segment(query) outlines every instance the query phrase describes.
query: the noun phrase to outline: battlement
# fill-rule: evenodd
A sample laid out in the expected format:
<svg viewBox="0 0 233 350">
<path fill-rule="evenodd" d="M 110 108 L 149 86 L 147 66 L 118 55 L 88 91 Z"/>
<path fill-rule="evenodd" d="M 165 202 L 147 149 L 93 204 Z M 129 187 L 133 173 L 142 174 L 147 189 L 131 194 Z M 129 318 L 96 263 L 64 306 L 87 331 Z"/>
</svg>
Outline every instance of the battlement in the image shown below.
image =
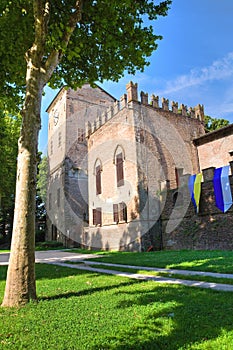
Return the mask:
<svg viewBox="0 0 233 350">
<path fill-rule="evenodd" d="M 138 87 L 137 83 L 134 84 L 131 80 L 126 86 L 127 94 L 121 95 L 120 101 L 117 101 L 102 114 L 96 118 L 96 119 L 93 123 L 87 122 L 86 125 L 86 137 L 88 137 L 98 129 L 120 111 L 124 108 L 132 108 L 133 104 L 135 103 L 154 108 L 158 111 L 165 111 L 181 116 L 189 117 L 204 122 L 204 109 L 203 105 L 198 104 L 197 106 L 188 108 L 186 105 L 182 104 L 178 108 L 178 102 L 172 101 L 170 107 L 169 100 L 163 97 L 161 99 L 161 106 L 159 100 L 159 96 L 152 95 L 149 103 L 148 94 L 142 91 L 140 93 L 140 102 L 138 99 Z"/>
</svg>

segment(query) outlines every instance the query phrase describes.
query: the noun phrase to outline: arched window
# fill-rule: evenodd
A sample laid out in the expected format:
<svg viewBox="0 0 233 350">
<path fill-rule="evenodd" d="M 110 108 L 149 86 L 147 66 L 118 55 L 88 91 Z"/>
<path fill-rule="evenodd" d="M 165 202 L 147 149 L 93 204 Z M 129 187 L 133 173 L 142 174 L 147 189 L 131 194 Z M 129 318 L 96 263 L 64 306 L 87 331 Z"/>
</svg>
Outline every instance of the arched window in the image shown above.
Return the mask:
<svg viewBox="0 0 233 350">
<path fill-rule="evenodd" d="M 115 151 L 114 156 L 114 163 L 116 166 L 116 173 L 117 187 L 123 186 L 124 184 L 124 164 L 125 156 L 124 149 L 119 145 L 118 145 Z"/>
<path fill-rule="evenodd" d="M 95 179 L 96 185 L 96 195 L 98 195 L 102 193 L 102 189 L 101 176 L 102 168 L 102 164 L 100 160 L 101 159 L 97 159 L 95 163 L 94 170 Z"/>
</svg>

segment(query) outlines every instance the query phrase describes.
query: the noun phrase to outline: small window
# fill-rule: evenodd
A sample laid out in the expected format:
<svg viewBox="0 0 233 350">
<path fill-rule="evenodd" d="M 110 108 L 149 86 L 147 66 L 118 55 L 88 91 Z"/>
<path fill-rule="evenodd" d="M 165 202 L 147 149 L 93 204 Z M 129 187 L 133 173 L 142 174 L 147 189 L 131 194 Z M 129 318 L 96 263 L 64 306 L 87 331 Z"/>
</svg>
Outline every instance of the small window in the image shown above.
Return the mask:
<svg viewBox="0 0 233 350">
<path fill-rule="evenodd" d="M 127 207 L 125 203 L 123 202 L 121 202 L 121 203 L 113 205 L 113 219 L 115 223 L 122 222 L 127 222 Z"/>
<path fill-rule="evenodd" d="M 116 167 L 117 183 L 117 187 L 123 186 L 124 184 L 124 172 L 123 165 L 124 161 L 123 158 L 123 154 L 121 153 L 116 156 Z"/>
<path fill-rule="evenodd" d="M 128 222 L 127 221 L 127 207 L 125 203 L 123 202 L 122 201 L 119 205 L 119 207 L 120 221 Z"/>
<path fill-rule="evenodd" d="M 79 143 L 83 143 L 85 139 L 84 134 L 84 129 L 80 128 L 78 128 L 78 141 Z"/>
<path fill-rule="evenodd" d="M 113 219 L 115 223 L 118 223 L 119 221 L 118 206 L 118 204 L 113 204 Z"/>
<path fill-rule="evenodd" d="M 100 227 L 102 224 L 102 209 L 100 208 L 95 208 L 97 209 L 93 209 L 93 225 L 95 226 L 99 225 Z"/>
<path fill-rule="evenodd" d="M 96 168 L 96 173 L 95 171 L 96 175 L 96 195 L 98 195 L 102 193 L 101 182 L 101 167 L 99 164 Z"/>
</svg>

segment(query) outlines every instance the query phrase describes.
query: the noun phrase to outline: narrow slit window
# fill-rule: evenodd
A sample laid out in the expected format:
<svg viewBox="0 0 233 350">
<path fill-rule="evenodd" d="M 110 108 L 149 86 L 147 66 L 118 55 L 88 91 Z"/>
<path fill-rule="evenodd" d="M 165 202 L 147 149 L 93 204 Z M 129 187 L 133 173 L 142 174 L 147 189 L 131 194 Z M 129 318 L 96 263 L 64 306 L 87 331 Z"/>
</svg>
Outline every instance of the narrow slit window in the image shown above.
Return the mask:
<svg viewBox="0 0 233 350">
<path fill-rule="evenodd" d="M 117 187 L 123 186 L 124 184 L 124 173 L 123 164 L 124 166 L 123 154 L 121 153 L 116 156 L 116 167 L 117 183 Z"/>
<path fill-rule="evenodd" d="M 101 167 L 100 165 L 96 167 L 96 193 L 97 195 L 102 193 L 101 178 Z"/>
</svg>

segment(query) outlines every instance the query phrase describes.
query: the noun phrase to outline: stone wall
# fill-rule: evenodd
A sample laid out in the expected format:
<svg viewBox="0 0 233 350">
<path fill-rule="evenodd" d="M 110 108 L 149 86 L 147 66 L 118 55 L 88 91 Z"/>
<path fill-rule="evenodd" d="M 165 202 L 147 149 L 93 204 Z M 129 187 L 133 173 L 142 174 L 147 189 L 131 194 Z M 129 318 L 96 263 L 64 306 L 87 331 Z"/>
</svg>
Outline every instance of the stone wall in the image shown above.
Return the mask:
<svg viewBox="0 0 233 350">
<path fill-rule="evenodd" d="M 205 181 L 202 184 L 199 213 L 197 214 L 191 201 L 187 186 L 187 182 L 178 190 L 168 190 L 166 197 L 166 203 L 161 217 L 162 225 L 162 243 L 163 249 L 168 249 L 177 250 L 181 249 L 216 250 L 233 250 L 233 206 L 225 213 L 221 212 L 216 206 L 212 179 L 214 168 L 211 168 L 203 171 Z M 233 194 L 233 176 L 230 176 L 230 181 L 232 192 Z"/>
</svg>

